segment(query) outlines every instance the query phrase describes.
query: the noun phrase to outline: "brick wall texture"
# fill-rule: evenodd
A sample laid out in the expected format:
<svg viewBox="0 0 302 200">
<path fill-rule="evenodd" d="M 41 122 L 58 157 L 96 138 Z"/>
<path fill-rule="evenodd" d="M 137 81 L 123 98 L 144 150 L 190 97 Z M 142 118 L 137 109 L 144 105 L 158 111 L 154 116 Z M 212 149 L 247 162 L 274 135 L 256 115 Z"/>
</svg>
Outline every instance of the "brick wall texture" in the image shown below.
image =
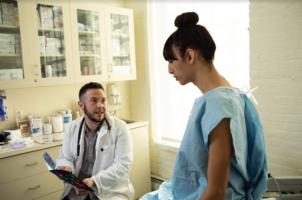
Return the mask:
<svg viewBox="0 0 302 200">
<path fill-rule="evenodd" d="M 270 1 L 250 0 L 249 12 L 250 20 L 249 30 L 250 38 L 250 82 L 251 88 L 258 86 L 258 90 L 254 92 L 255 96 L 259 103 L 257 107 L 264 129 L 265 138 L 268 161 L 268 169 L 272 174 L 280 176 L 287 175 L 302 175 L 302 1 L 298 0 L 280 0 Z"/>
</svg>

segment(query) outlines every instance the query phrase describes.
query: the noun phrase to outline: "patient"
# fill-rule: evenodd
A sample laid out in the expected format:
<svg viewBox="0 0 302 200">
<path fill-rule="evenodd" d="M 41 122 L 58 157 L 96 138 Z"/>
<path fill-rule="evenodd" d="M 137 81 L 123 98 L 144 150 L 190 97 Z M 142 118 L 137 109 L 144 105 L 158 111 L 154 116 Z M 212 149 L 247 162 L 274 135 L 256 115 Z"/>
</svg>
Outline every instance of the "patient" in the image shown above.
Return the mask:
<svg viewBox="0 0 302 200">
<path fill-rule="evenodd" d="M 182 86 L 192 82 L 201 92 L 200 97 L 196 99 L 189 118 L 184 136 L 176 158 L 172 180 L 163 183 L 159 190 L 145 195 L 140 200 L 166 200 L 170 199 L 195 200 L 229 200 L 246 199 L 261 200 L 267 186 L 267 162 L 265 148 L 263 129 L 259 116 L 251 100 L 240 90 L 231 86 L 229 82 L 219 74 L 213 63 L 216 45 L 208 31 L 204 26 L 198 25 L 199 17 L 195 12 L 180 14 L 175 20 L 175 25 L 178 29 L 167 39 L 163 51 L 163 56 L 168 62 L 168 71 Z"/>
</svg>

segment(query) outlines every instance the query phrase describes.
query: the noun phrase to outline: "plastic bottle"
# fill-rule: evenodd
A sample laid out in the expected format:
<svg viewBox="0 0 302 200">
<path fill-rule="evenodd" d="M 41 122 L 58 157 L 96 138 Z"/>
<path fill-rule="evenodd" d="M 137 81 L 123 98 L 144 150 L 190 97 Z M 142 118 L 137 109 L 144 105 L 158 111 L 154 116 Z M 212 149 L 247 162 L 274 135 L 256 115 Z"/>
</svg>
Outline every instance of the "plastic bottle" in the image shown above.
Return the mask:
<svg viewBox="0 0 302 200">
<path fill-rule="evenodd" d="M 63 114 L 63 127 L 64 131 L 66 127 L 72 120 L 72 117 L 71 110 L 68 109 L 68 110 L 65 111 L 67 112 L 63 112 L 66 114 Z"/>
</svg>

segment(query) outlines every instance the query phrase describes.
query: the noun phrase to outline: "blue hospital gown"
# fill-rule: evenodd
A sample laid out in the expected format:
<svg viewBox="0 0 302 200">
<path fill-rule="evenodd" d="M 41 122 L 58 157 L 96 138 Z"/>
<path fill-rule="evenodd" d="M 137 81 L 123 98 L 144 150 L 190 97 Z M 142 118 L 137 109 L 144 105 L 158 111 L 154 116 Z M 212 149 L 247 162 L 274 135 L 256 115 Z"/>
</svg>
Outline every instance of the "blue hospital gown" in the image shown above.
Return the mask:
<svg viewBox="0 0 302 200">
<path fill-rule="evenodd" d="M 230 118 L 230 127 L 233 143 L 235 158 L 231 157 L 231 163 L 226 196 L 223 200 L 247 200 L 262 200 L 262 194 L 267 190 L 267 164 L 263 128 L 255 107 L 247 95 L 239 93 L 239 89 L 234 90 L 226 87 L 220 87 L 211 91 L 196 99 L 190 115 L 184 136 L 176 158 L 172 180 L 167 181 L 162 184 L 158 190 L 144 195 L 140 200 L 155 200 L 159 199 L 164 200 L 198 200 L 207 187 L 207 171 L 209 152 L 209 135 L 223 118 Z"/>
</svg>

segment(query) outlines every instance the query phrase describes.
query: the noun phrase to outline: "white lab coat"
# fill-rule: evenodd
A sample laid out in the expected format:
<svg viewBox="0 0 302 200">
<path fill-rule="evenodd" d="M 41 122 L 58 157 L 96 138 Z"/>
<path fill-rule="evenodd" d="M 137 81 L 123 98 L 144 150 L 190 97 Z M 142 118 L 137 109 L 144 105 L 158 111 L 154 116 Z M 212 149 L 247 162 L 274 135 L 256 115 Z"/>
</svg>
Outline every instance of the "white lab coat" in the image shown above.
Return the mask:
<svg viewBox="0 0 302 200">
<path fill-rule="evenodd" d="M 97 186 L 92 188 L 98 198 L 103 200 L 114 199 L 132 200 L 135 193 L 132 185 L 129 179 L 128 174 L 131 168 L 133 159 L 133 145 L 129 129 L 126 123 L 110 115 L 105 115 L 106 118 L 111 127 L 111 131 L 108 131 L 108 127 L 105 120 L 101 128 L 98 132 L 97 140 L 95 145 L 96 155 L 95 161 L 93 169 L 92 178 Z M 83 126 L 80 141 L 80 151 L 79 158 L 77 158 L 77 144 L 80 125 L 84 117 L 78 119 L 71 122 L 66 128 L 63 139 L 63 144 L 61 148 L 60 155 L 57 159 L 57 166 L 67 166 L 71 167 L 72 171 L 75 176 L 78 176 L 82 166 L 84 150 L 84 139 L 85 131 Z M 60 199 L 64 198 L 74 186 L 67 184 Z"/>
</svg>

